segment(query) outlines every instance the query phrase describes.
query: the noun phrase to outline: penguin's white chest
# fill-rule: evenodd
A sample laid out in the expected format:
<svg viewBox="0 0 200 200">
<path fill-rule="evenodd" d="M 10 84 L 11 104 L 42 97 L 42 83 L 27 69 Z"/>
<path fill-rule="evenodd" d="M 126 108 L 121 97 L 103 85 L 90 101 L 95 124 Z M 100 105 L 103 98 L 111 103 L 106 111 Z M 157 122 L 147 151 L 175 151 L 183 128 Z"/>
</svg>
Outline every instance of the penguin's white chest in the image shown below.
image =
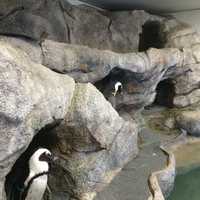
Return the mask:
<svg viewBox="0 0 200 200">
<path fill-rule="evenodd" d="M 44 176 L 41 176 L 35 179 L 32 183 L 28 191 L 27 195 L 26 200 L 41 200 L 46 189 L 47 183 L 47 179 L 48 179 L 47 175 L 42 175 Z"/>
</svg>

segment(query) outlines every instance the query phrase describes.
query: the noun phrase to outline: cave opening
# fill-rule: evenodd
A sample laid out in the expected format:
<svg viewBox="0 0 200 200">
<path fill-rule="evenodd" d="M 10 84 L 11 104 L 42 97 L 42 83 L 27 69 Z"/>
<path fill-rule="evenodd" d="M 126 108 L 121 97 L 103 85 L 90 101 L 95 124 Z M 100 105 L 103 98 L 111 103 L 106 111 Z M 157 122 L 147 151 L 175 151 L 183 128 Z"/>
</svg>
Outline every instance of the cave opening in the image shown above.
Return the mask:
<svg viewBox="0 0 200 200">
<path fill-rule="evenodd" d="M 114 93 L 115 88 L 115 84 L 118 82 L 120 82 L 123 86 L 127 81 L 127 75 L 126 70 L 121 69 L 117 67 L 116 67 L 112 69 L 109 74 L 102 79 L 98 81 L 94 84 L 96 88 L 102 92 L 104 94 L 105 98 L 107 98 L 112 94 L 110 93 Z M 121 87 L 118 92 L 118 94 L 121 94 L 122 92 L 122 87 Z"/>
<path fill-rule="evenodd" d="M 153 104 L 156 105 L 163 106 L 169 108 L 173 108 L 174 105 L 173 102 L 175 94 L 175 87 L 172 79 L 166 79 L 164 80 L 159 82 L 156 89 L 156 96 Z"/>
<path fill-rule="evenodd" d="M 159 49 L 164 47 L 165 41 L 163 34 L 160 33 L 162 33 L 161 30 L 162 25 L 161 24 L 159 21 L 148 21 L 143 25 L 142 29 L 142 33 L 140 34 L 139 47 L 138 47 L 140 52 L 142 51 L 146 51 L 148 49 L 152 47 L 156 48 L 160 48 Z"/>
<path fill-rule="evenodd" d="M 27 149 L 25 151 L 16 161 L 11 170 L 6 177 L 5 184 L 5 190 L 7 198 L 7 200 L 17 200 L 21 198 L 20 195 L 22 194 L 20 194 L 23 189 L 23 184 L 26 179 L 29 172 L 29 165 L 28 163 L 30 158 L 35 151 L 39 148 L 46 148 L 53 152 L 53 149 L 57 146 L 58 142 L 58 138 L 54 132 L 54 128 L 58 125 L 58 121 L 54 123 L 49 125 L 47 125 L 38 132 L 33 138 Z"/>
</svg>

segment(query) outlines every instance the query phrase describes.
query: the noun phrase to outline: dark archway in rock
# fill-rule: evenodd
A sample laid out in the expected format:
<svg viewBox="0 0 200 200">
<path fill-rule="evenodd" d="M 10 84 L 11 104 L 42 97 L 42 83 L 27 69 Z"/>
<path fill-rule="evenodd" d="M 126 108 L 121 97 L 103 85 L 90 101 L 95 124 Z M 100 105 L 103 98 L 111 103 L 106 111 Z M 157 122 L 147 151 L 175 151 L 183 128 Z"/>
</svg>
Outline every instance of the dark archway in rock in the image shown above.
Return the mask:
<svg viewBox="0 0 200 200">
<path fill-rule="evenodd" d="M 158 21 L 148 21 L 143 25 L 142 29 L 142 33 L 140 34 L 139 47 L 139 51 L 145 51 L 150 48 L 152 47 L 157 48 L 163 48 L 165 43 L 165 40 L 163 34 L 161 34 L 161 23 Z"/>
<path fill-rule="evenodd" d="M 113 91 L 114 93 L 114 86 L 117 81 L 121 82 L 123 86 L 128 81 L 127 79 L 126 70 L 121 69 L 117 67 L 114 67 L 107 76 L 102 79 L 98 81 L 94 84 L 96 88 L 102 92 L 106 98 L 110 96 Z"/>
<path fill-rule="evenodd" d="M 115 83 L 117 82 L 121 82 L 123 86 L 123 93 L 126 92 L 130 94 L 135 92 L 139 92 L 138 89 L 139 86 L 144 78 L 144 75 L 139 73 L 133 72 L 129 70 L 125 69 L 122 69 L 118 67 L 116 67 L 112 69 L 109 74 L 102 79 L 98 81 L 95 83 L 94 84 L 98 90 L 99 90 L 103 93 L 105 97 L 109 96 L 114 90 Z M 135 91 L 136 90 L 138 91 Z"/>
<path fill-rule="evenodd" d="M 33 138 L 31 142 L 26 150 L 16 161 L 8 175 L 6 177 L 5 185 L 5 189 L 7 197 L 7 200 L 13 200 L 13 195 L 15 195 L 14 199 L 20 199 L 17 194 L 16 190 L 21 190 L 23 189 L 24 175 L 28 174 L 28 163 L 29 159 L 34 152 L 39 148 L 41 147 L 49 149 L 52 153 L 58 142 L 58 140 L 56 134 L 54 133 L 54 129 L 59 123 L 60 122 L 56 122 L 54 123 L 46 126 L 39 131 Z"/>
<path fill-rule="evenodd" d="M 148 77 L 149 75 L 145 73 L 141 73 L 133 72 L 131 70 L 119 68 L 120 67 L 116 67 L 111 70 L 109 74 L 102 79 L 93 84 L 96 86 L 96 87 L 112 105 L 115 109 L 116 110 L 122 109 L 122 107 L 129 111 L 132 110 L 138 110 L 144 107 L 146 104 L 144 99 L 143 96 L 146 90 L 145 84 L 149 84 L 144 82 L 148 81 Z M 122 85 L 121 92 L 120 90 L 115 94 L 114 95 L 115 88 L 115 84 L 119 81 Z"/>
<path fill-rule="evenodd" d="M 162 81 L 157 85 L 156 92 L 157 93 L 156 96 L 154 103 L 154 104 L 167 107 L 170 108 L 171 108 L 175 105 L 173 105 L 173 101 L 175 94 L 175 87 L 172 79 L 166 79 Z"/>
</svg>

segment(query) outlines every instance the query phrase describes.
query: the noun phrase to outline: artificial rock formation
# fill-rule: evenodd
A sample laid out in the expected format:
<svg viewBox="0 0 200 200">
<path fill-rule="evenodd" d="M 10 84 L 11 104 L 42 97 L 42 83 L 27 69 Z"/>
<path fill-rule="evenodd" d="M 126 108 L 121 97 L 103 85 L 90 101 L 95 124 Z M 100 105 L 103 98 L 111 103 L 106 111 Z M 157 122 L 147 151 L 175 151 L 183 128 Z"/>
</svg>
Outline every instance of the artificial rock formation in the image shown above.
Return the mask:
<svg viewBox="0 0 200 200">
<path fill-rule="evenodd" d="M 106 186 L 125 164 L 137 154 L 137 127 L 136 120 L 132 119 L 135 112 L 154 102 L 169 107 L 186 107 L 199 102 L 200 95 L 199 88 L 199 64 L 200 56 L 199 35 L 188 26 L 175 20 L 151 15 L 143 11 L 114 12 L 102 11 L 83 6 L 73 7 L 63 0 L 49 1 L 41 0 L 19 1 L 13 0 L 0 2 L 1 13 L 0 20 L 0 34 L 10 37 L 0 36 L 0 84 L 0 97 L 1 137 L 0 144 L 1 148 L 0 157 L 0 196 L 4 199 L 6 198 L 2 196 L 5 178 L 16 160 L 29 145 L 33 137 L 42 128 L 49 124 L 59 123 L 52 131 L 58 142 L 53 150 L 60 158 L 54 168 L 49 182 L 51 191 L 49 198 L 58 199 L 66 195 L 72 199 L 89 200 L 93 199 L 97 191 L 101 191 Z M 119 80 L 123 86 L 122 92 L 113 97 L 114 84 Z M 117 111 L 123 114 L 124 120 L 120 117 Z"/>
<path fill-rule="evenodd" d="M 171 102 L 172 106 L 182 107 L 198 102 L 198 95 L 198 61 L 200 58 L 199 52 L 200 46 L 197 44 L 182 51 L 174 48 L 159 49 L 150 49 L 145 52 L 121 54 L 110 51 L 104 51 L 83 46 L 71 45 L 47 40 L 42 43 L 43 58 L 43 64 L 55 71 L 67 74 L 71 76 L 78 82 L 92 82 L 106 97 L 110 101 L 114 107 L 128 106 L 136 110 L 153 103 L 156 95 L 156 88 L 159 82 L 170 78 L 175 91 L 168 91 L 173 95 Z M 114 97 L 112 93 L 114 89 L 114 84 L 119 80 L 123 85 L 123 93 Z M 188 93 L 192 97 L 190 98 L 183 96 Z M 161 94 L 161 101 L 165 101 Z M 193 95 L 194 88 L 197 94 Z M 186 76 L 191 78 L 189 78 L 185 81 Z M 181 91 L 185 89 L 184 93 Z"/>
<path fill-rule="evenodd" d="M 59 163 L 64 169 L 69 171 L 73 178 L 75 186 L 74 191 L 74 195 L 79 199 L 91 199 L 95 196 L 96 192 L 101 191 L 121 169 L 124 165 L 137 154 L 137 128 L 133 123 L 125 122 L 112 107 L 110 103 L 106 101 L 103 95 L 97 91 L 95 87 L 90 84 L 76 84 L 76 88 L 74 94 L 69 111 L 66 115 L 65 120 L 57 127 L 55 131 L 59 139 L 60 144 L 57 150 L 57 154 L 66 159 Z M 60 180 L 55 175 L 53 182 L 57 184 L 53 190 L 56 193 L 62 192 L 60 189 Z"/>
<path fill-rule="evenodd" d="M 197 136 L 195 137 L 200 137 L 200 123 L 199 110 L 194 110 L 192 111 L 184 111 L 179 114 L 176 118 L 176 122 L 178 127 L 186 131 L 188 135 Z"/>
<path fill-rule="evenodd" d="M 55 73 L 39 64 L 34 63 L 27 57 L 29 56 L 18 49 L 13 48 L 9 45 L 1 41 L 0 44 L 0 72 L 1 70 L 0 77 L 0 117 L 1 137 L 0 142 L 1 146 L 0 157 L 0 164 L 1 168 L 0 173 L 0 196 L 2 200 L 3 185 L 5 178 L 15 161 L 30 143 L 33 137 L 41 128 L 58 120 L 63 119 L 70 104 L 75 84 L 72 78 L 63 76 Z M 66 91 L 66 84 L 69 87 Z"/>
<path fill-rule="evenodd" d="M 107 49 L 119 52 L 129 52 L 138 49 L 139 41 L 139 35 L 142 31 L 142 25 L 149 20 L 162 20 L 161 17 L 154 16 L 142 11 L 135 11 L 114 13 L 105 11 L 101 11 L 85 6 L 72 6 L 64 0 L 52 0 L 48 1 L 42 0 L 35 1 L 35 0 L 28 1 L 24 0 L 20 1 L 13 0 L 8 2 L 0 2 L 1 12 L 0 34 L 20 36 L 32 39 L 41 42 L 45 39 L 55 40 L 56 41 L 89 46 L 92 48 Z M 128 20 L 124 20 L 125 17 Z"/>
<path fill-rule="evenodd" d="M 105 187 L 127 162 L 137 154 L 137 126 L 123 120 L 113 108 L 110 103 L 106 101 L 104 97 L 95 87 L 90 84 L 75 84 L 74 80 L 68 76 L 59 74 L 52 71 L 40 64 L 34 63 L 29 57 L 28 53 L 26 53 L 12 43 L 8 44 L 8 40 L 5 39 L 0 42 L 0 51 L 1 57 L 0 62 L 1 74 L 0 78 L 1 88 L 0 102 L 1 116 L 1 147 L 0 160 L 1 172 L 0 183 L 1 199 L 5 199 L 4 188 L 4 184 L 5 178 L 16 160 L 28 146 L 33 138 L 44 126 L 58 122 L 63 120 L 59 126 L 54 130 L 58 140 L 56 145 L 60 148 L 53 147 L 53 151 L 61 157 L 58 164 L 61 168 L 66 169 L 62 177 L 69 171 L 73 178 L 72 179 L 76 187 L 72 189 L 74 195 L 81 199 L 92 199 L 96 192 L 101 190 Z M 58 170 L 55 170 L 55 176 L 51 178 L 53 180 L 52 195 L 59 194 L 61 187 L 64 191 L 69 186 L 65 183 L 59 187 L 59 191 L 56 190 L 58 177 Z M 46 140 L 47 146 L 49 137 L 47 132 Z M 38 145 L 37 143 L 34 148 Z"/>
<path fill-rule="evenodd" d="M 199 53 L 200 35 L 188 25 L 174 20 L 167 20 L 164 24 L 162 28 L 163 34 L 165 35 L 166 39 L 165 47 L 174 47 L 186 52 L 187 56 L 184 60 L 187 60 L 187 64 L 186 64 L 189 70 L 185 73 L 180 76 L 175 77 L 173 81 L 174 81 L 175 91 L 176 94 L 174 98 L 174 105 L 178 107 L 183 107 L 191 105 L 199 102 L 199 93 L 200 95 L 199 86 Z M 192 52 L 189 50 L 192 49 Z"/>
<path fill-rule="evenodd" d="M 168 96 L 168 104 L 173 104 L 170 106 L 184 107 L 196 103 L 199 98 L 199 83 L 197 74 L 198 72 L 198 62 L 194 50 L 198 55 L 198 45 L 195 51 L 193 46 L 199 44 L 200 38 L 198 34 L 191 27 L 172 18 L 159 17 L 142 11 L 115 12 L 103 11 L 84 6 L 73 6 L 63 0 L 52 1 L 39 0 L 41 1 L 17 1 L 13 0 L 8 2 L 0 2 L 1 13 L 0 34 L 14 36 L 29 39 L 35 41 L 35 50 L 41 44 L 44 55 L 44 59 L 43 64 L 59 72 L 71 75 L 78 81 L 96 83 L 96 85 L 112 103 L 113 107 L 120 107 L 129 104 L 137 110 L 153 102 L 156 94 L 155 89 L 160 81 L 169 78 L 174 91 L 172 96 Z M 131 52 L 140 50 L 144 51 L 151 47 L 162 48 L 177 48 L 184 52 L 181 63 L 173 62 L 173 57 L 165 67 L 165 60 L 160 63 L 152 63 L 158 58 L 148 57 L 150 52 L 158 53 L 154 51 L 147 51 L 147 54 L 142 53 L 134 56 Z M 124 94 L 115 98 L 111 95 L 114 83 L 120 76 L 125 86 Z M 131 53 L 124 55 L 111 54 L 107 51 L 100 53 L 100 49 L 121 53 Z M 31 53 L 30 56 L 37 62 L 41 62 L 41 55 L 36 56 Z M 76 45 L 85 45 L 91 48 L 66 45 L 66 43 Z M 45 42 L 46 39 L 65 43 L 65 45 L 61 43 Z M 165 69 L 172 68 L 179 65 L 183 67 L 173 69 Z M 159 94 L 162 99 L 166 99 L 163 94 Z M 103 85 L 109 85 L 109 89 L 102 86 Z M 161 70 L 167 70 L 166 74 Z M 94 51 L 94 47 L 98 49 Z M 25 50 L 32 52 L 28 49 Z"/>
<path fill-rule="evenodd" d="M 167 198 L 172 190 L 173 190 L 176 173 L 176 163 L 174 154 L 168 148 L 168 147 L 161 146 L 161 148 L 168 156 L 167 166 L 163 169 L 162 170 L 151 173 L 150 177 L 149 178 L 149 185 L 151 192 L 150 196 L 149 196 L 148 200 L 165 200 L 165 198 Z"/>
</svg>

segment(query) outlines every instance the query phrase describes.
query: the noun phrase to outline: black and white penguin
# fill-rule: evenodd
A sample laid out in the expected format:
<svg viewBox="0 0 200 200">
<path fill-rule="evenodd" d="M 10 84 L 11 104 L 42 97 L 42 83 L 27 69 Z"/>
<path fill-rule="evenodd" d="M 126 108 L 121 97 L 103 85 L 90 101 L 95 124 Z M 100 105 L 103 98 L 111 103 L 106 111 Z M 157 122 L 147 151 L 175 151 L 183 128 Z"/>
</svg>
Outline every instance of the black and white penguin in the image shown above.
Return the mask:
<svg viewBox="0 0 200 200">
<path fill-rule="evenodd" d="M 119 81 L 115 83 L 114 88 L 114 92 L 112 93 L 115 97 L 117 93 L 121 94 L 122 92 L 123 87 L 121 81 L 120 83 Z"/>
<path fill-rule="evenodd" d="M 48 175 L 50 166 L 50 164 L 53 160 L 53 157 L 51 153 L 48 149 L 44 148 L 40 148 L 34 152 L 30 158 L 28 164 L 28 169 L 26 173 L 26 177 L 21 178 L 21 182 L 23 179 L 23 183 L 19 184 L 14 184 L 11 192 L 8 196 L 8 200 L 40 200 L 42 199 L 47 186 Z M 22 171 L 17 173 L 24 173 L 23 168 Z"/>
</svg>

